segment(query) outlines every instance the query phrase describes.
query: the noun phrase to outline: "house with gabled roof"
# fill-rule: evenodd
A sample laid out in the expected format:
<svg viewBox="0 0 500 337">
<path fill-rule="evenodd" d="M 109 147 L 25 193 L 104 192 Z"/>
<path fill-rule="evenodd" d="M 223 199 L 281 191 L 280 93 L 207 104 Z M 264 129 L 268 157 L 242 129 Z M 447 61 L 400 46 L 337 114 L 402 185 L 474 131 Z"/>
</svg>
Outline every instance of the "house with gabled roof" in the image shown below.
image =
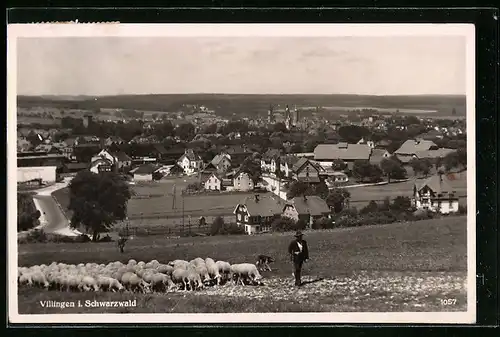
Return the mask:
<svg viewBox="0 0 500 337">
<path fill-rule="evenodd" d="M 278 149 L 268 149 L 261 157 L 261 167 L 263 171 L 274 172 L 275 172 L 276 168 L 276 164 L 277 158 L 278 158 L 282 155 L 282 151 Z M 273 165 L 274 162 L 274 167 Z"/>
<path fill-rule="evenodd" d="M 216 170 L 217 172 L 222 173 L 226 172 L 227 171 L 231 168 L 231 161 L 230 157 L 227 153 L 221 152 L 223 153 L 218 154 L 214 157 L 210 163 Z"/>
<path fill-rule="evenodd" d="M 415 158 L 416 154 L 419 152 L 427 151 L 431 150 L 435 150 L 439 148 L 433 141 L 420 139 L 409 139 L 402 144 L 400 148 L 395 151 L 394 153 L 397 157 L 402 163 L 408 163 L 411 159 Z"/>
<path fill-rule="evenodd" d="M 429 211 L 438 212 L 444 214 L 454 213 L 458 212 L 459 206 L 459 198 L 457 194 L 447 182 L 445 176 L 440 174 L 441 175 L 435 175 L 425 180 L 423 183 L 419 184 L 415 183 L 413 189 L 413 204 L 418 209 L 431 210 Z"/>
<path fill-rule="evenodd" d="M 201 156 L 196 153 L 191 149 L 186 149 L 184 154 L 179 158 L 177 162 L 179 166 L 181 166 L 184 170 L 185 174 L 193 174 L 203 169 L 203 161 L 201 157 Z"/>
<path fill-rule="evenodd" d="M 254 183 L 249 173 L 242 171 L 238 170 L 234 175 L 232 181 L 233 179 L 233 185 L 232 189 L 238 191 L 250 191 L 254 189 Z"/>
<path fill-rule="evenodd" d="M 222 190 L 223 184 L 223 177 L 215 173 L 213 173 L 209 175 L 203 180 L 203 182 L 205 190 L 220 191 Z"/>
<path fill-rule="evenodd" d="M 291 175 L 293 179 L 302 182 L 310 184 L 316 184 L 321 182 L 319 164 L 304 157 L 301 157 L 294 163 L 291 169 Z"/>
<path fill-rule="evenodd" d="M 292 199 L 287 201 L 283 208 L 282 216 L 289 218 L 295 221 L 303 220 L 309 227 L 312 226 L 313 222 L 323 217 L 330 217 L 331 213 L 330 207 L 327 205 L 326 201 L 318 196 L 313 195 L 309 196 L 304 196 L 296 197 Z"/>
<path fill-rule="evenodd" d="M 238 226 L 244 226 L 245 232 L 250 235 L 253 234 L 258 233 L 265 229 L 270 228 L 272 221 L 280 216 L 283 210 L 283 204 L 280 199 L 280 198 L 271 194 L 257 194 L 245 198 L 237 204 L 233 212 L 236 218 L 236 222 Z"/>
<path fill-rule="evenodd" d="M 343 142 L 336 144 L 318 144 L 314 150 L 314 160 L 318 162 L 323 166 L 329 167 L 333 164 L 334 160 L 342 160 L 347 164 L 349 169 L 351 169 L 355 161 L 360 160 L 369 160 L 372 152 L 372 148 L 366 144 L 350 144 Z"/>
<path fill-rule="evenodd" d="M 94 173 L 99 174 L 97 173 L 107 172 L 111 172 L 113 169 L 113 162 L 108 159 L 104 157 L 100 157 L 96 158 L 93 158 L 92 162 L 91 162 L 89 170 Z"/>
</svg>

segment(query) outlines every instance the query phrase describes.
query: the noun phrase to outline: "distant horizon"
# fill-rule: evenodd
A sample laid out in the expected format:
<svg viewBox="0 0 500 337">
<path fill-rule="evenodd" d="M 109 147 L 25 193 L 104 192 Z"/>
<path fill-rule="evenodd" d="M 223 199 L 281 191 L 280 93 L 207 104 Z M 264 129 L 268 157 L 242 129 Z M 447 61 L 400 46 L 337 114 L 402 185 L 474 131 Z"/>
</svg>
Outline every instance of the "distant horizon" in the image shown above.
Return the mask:
<svg viewBox="0 0 500 337">
<path fill-rule="evenodd" d="M 466 95 L 466 39 L 462 36 L 430 36 L 406 36 L 282 37 L 89 37 L 21 38 L 17 39 L 17 89 L 19 94 L 37 96 L 80 96 L 157 95 L 167 92 L 174 95 L 192 94 L 310 95 L 314 94 L 335 95 L 407 96 L 420 95 Z"/>
<path fill-rule="evenodd" d="M 195 92 L 193 93 L 173 93 L 129 94 L 101 95 L 73 94 L 75 95 L 59 94 L 61 95 L 49 94 L 30 95 L 22 94 L 18 94 L 17 97 L 87 97 L 91 98 L 108 97 L 133 96 L 156 96 L 181 95 L 185 96 L 194 95 L 224 95 L 231 96 L 229 95 L 238 96 L 362 96 L 385 97 L 406 97 L 439 96 L 448 97 L 452 96 L 457 97 L 466 97 L 466 94 L 389 94 L 357 94 L 343 93 L 321 94 L 295 93 L 234 93 L 212 92 Z"/>
</svg>

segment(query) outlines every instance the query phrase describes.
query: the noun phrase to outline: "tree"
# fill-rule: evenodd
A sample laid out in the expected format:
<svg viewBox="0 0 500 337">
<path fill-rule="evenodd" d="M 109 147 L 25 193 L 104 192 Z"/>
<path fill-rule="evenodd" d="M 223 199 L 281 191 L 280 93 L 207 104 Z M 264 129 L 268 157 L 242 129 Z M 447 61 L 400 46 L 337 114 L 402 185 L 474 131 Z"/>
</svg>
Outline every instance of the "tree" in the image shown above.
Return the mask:
<svg viewBox="0 0 500 337">
<path fill-rule="evenodd" d="M 28 193 L 17 193 L 17 210 L 18 218 L 17 216 L 18 231 L 25 231 L 37 226 L 39 223 L 39 219 L 41 215 L 40 211 L 37 210 L 33 201 L 32 195 Z"/>
<path fill-rule="evenodd" d="M 242 164 L 240 168 L 241 171 L 247 173 L 251 178 L 254 184 L 255 187 L 260 180 L 262 175 L 262 169 L 260 163 L 260 161 L 255 158 L 251 156 L 245 159 Z"/>
<path fill-rule="evenodd" d="M 167 120 L 168 121 L 164 121 L 161 123 L 155 124 L 154 128 L 153 133 L 156 136 L 160 139 L 163 139 L 170 136 L 173 136 L 174 132 L 174 128 L 171 122 Z"/>
<path fill-rule="evenodd" d="M 335 171 L 344 171 L 347 167 L 347 165 L 343 160 L 339 159 L 334 159 L 332 163 L 332 169 Z"/>
<path fill-rule="evenodd" d="M 360 214 L 374 213 L 378 211 L 379 209 L 379 207 L 377 203 L 373 200 L 371 200 L 368 205 L 360 210 Z"/>
<path fill-rule="evenodd" d="M 224 229 L 225 223 L 223 217 L 219 216 L 217 216 L 213 221 L 211 225 L 210 231 L 210 235 L 216 235 L 222 233 Z"/>
<path fill-rule="evenodd" d="M 203 131 L 206 134 L 215 134 L 217 131 L 217 124 L 213 123 L 211 124 L 206 126 Z"/>
<path fill-rule="evenodd" d="M 402 166 L 400 162 L 391 158 L 387 159 L 388 158 L 385 158 L 381 161 L 380 166 L 383 172 L 387 177 L 390 184 L 391 179 L 404 179 L 408 176 L 406 171 Z"/>
<path fill-rule="evenodd" d="M 409 197 L 401 196 L 397 196 L 396 199 L 395 197 L 391 206 L 391 209 L 395 211 L 403 212 L 408 211 L 411 207 L 411 200 Z"/>
<path fill-rule="evenodd" d="M 190 140 L 194 137 L 195 133 L 195 128 L 193 124 L 189 123 L 183 123 L 185 124 L 180 124 L 175 130 L 175 135 L 179 137 L 182 140 L 186 141 Z"/>
<path fill-rule="evenodd" d="M 96 174 L 89 171 L 80 171 L 69 184 L 70 198 L 69 210 L 73 212 L 71 220 L 71 226 L 76 227 L 83 224 L 86 230 L 92 232 L 93 241 L 97 241 L 99 233 L 105 232 L 117 221 L 124 220 L 127 212 L 127 204 L 132 195 L 128 185 L 122 176 L 112 172 Z"/>
<path fill-rule="evenodd" d="M 453 152 L 448 154 L 443 158 L 443 163 L 446 171 L 448 172 L 455 168 L 457 168 L 461 166 L 461 165 L 458 154 L 457 152 Z"/>
<path fill-rule="evenodd" d="M 342 139 L 349 143 L 356 143 L 363 138 L 368 138 L 371 134 L 370 130 L 364 127 L 359 126 L 355 125 L 349 125 L 347 126 L 343 126 L 338 129 L 338 133 Z"/>
<path fill-rule="evenodd" d="M 344 208 L 346 204 L 346 203 L 350 198 L 350 193 L 348 190 L 340 188 L 335 188 L 331 190 L 330 190 L 328 195 L 326 199 L 327 204 L 337 213 L 341 212 Z"/>
<path fill-rule="evenodd" d="M 380 167 L 376 165 L 371 164 L 366 160 L 356 160 L 353 166 L 352 173 L 354 177 L 362 182 L 380 182 L 382 175 L 382 171 Z"/>
<path fill-rule="evenodd" d="M 273 126 L 273 131 L 276 132 L 286 132 L 287 130 L 286 125 L 284 123 L 280 122 L 279 123 L 275 123 Z"/>
<path fill-rule="evenodd" d="M 429 159 L 423 158 L 421 159 L 417 158 L 413 158 L 409 163 L 413 170 L 416 176 L 420 173 L 422 173 L 425 177 L 429 174 L 432 167 L 432 163 Z"/>
<path fill-rule="evenodd" d="M 303 182 L 297 181 L 293 181 L 295 182 L 291 183 L 288 189 L 287 194 L 287 199 L 293 199 L 293 198 L 302 196 L 306 195 L 310 195 L 310 188 L 309 184 Z"/>
</svg>

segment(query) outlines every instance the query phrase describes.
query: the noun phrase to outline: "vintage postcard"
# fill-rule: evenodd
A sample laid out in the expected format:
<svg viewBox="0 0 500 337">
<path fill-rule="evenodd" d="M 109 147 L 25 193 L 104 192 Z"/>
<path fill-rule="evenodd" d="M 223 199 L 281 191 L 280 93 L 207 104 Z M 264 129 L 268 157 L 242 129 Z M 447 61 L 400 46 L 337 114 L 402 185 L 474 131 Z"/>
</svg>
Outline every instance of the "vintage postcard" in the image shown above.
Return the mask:
<svg viewBox="0 0 500 337">
<path fill-rule="evenodd" d="M 13 323 L 474 323 L 476 319 L 475 208 L 475 26 L 462 24 L 251 24 L 156 24 L 74 24 L 8 25 L 8 217 L 9 319 Z"/>
</svg>

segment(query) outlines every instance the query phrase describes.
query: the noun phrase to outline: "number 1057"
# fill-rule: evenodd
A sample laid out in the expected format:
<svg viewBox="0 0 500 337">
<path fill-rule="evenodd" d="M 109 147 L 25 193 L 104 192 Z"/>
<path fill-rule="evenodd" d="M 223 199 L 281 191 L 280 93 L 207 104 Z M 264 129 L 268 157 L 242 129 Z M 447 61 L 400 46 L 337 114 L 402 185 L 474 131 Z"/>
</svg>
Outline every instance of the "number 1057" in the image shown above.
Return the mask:
<svg viewBox="0 0 500 337">
<path fill-rule="evenodd" d="M 457 302 L 457 300 L 455 299 L 440 299 L 441 304 L 444 305 L 455 305 Z"/>
</svg>

